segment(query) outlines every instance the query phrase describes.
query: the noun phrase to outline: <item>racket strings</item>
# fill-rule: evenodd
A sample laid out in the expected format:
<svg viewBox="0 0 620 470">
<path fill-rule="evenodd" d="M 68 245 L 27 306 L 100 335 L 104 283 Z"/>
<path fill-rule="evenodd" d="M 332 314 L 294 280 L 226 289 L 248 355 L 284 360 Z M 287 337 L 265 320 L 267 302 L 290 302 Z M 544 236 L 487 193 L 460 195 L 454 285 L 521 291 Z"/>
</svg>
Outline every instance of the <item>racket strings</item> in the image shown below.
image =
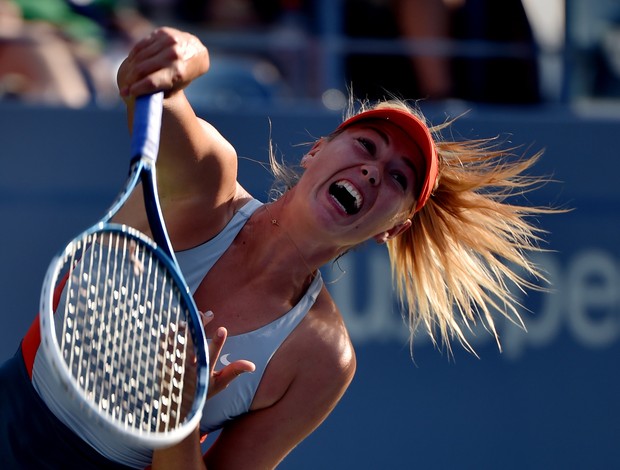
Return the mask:
<svg viewBox="0 0 620 470">
<path fill-rule="evenodd" d="M 188 307 L 165 266 L 155 255 L 150 247 L 139 240 L 121 232 L 96 232 L 74 245 L 75 249 L 65 257 L 65 270 L 70 273 L 54 317 L 57 337 L 62 355 L 71 373 L 88 398 L 97 408 L 125 426 L 145 432 L 162 432 L 173 430 L 182 425 L 192 408 L 197 379 L 193 343 L 191 339 L 193 325 L 189 324 Z"/>
</svg>

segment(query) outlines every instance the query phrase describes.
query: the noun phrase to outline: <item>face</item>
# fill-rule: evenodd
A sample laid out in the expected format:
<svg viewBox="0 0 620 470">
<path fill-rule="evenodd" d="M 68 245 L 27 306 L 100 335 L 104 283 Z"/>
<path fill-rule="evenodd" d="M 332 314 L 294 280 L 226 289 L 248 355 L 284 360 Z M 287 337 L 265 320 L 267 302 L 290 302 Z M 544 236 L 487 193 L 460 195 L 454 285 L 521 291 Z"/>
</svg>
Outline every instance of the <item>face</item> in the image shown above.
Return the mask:
<svg viewBox="0 0 620 470">
<path fill-rule="evenodd" d="M 309 197 L 308 202 L 323 224 L 338 232 L 343 240 L 354 245 L 374 237 L 387 238 L 395 236 L 410 225 L 409 218 L 424 170 L 424 160 L 416 145 L 402 129 L 390 123 L 382 121 L 367 121 L 351 126 L 333 138 L 320 141 L 304 159 L 305 171 L 297 186 Z"/>
</svg>

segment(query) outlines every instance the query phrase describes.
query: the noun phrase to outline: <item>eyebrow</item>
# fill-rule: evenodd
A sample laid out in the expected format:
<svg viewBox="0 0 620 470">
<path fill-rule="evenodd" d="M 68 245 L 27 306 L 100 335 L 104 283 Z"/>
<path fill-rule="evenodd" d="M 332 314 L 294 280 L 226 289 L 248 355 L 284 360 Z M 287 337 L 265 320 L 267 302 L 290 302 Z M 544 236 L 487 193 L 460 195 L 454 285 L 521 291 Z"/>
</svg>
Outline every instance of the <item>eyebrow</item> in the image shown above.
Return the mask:
<svg viewBox="0 0 620 470">
<path fill-rule="evenodd" d="M 380 129 L 372 125 L 368 125 L 367 127 L 371 130 L 378 134 L 381 139 L 383 140 L 386 145 L 389 145 L 390 141 L 389 136 L 384 132 Z"/>
<path fill-rule="evenodd" d="M 421 179 L 416 166 L 411 160 L 411 159 L 404 156 L 400 157 L 404 160 L 405 165 L 409 167 L 412 171 L 414 175 L 416 181 L 416 185 L 420 184 Z M 415 187 L 416 191 L 420 189 L 420 188 Z"/>
</svg>

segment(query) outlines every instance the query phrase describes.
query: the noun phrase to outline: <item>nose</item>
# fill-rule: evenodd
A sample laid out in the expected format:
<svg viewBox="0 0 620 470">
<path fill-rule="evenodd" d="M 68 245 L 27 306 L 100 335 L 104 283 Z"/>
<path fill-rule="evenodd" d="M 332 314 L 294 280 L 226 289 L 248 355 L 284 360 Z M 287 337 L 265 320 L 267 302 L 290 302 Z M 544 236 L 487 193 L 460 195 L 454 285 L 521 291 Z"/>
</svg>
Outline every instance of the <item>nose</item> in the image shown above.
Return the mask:
<svg viewBox="0 0 620 470">
<path fill-rule="evenodd" d="M 375 167 L 371 165 L 364 165 L 362 168 L 362 174 L 368 181 L 373 186 L 378 184 L 379 182 L 379 173 L 376 167 Z"/>
</svg>

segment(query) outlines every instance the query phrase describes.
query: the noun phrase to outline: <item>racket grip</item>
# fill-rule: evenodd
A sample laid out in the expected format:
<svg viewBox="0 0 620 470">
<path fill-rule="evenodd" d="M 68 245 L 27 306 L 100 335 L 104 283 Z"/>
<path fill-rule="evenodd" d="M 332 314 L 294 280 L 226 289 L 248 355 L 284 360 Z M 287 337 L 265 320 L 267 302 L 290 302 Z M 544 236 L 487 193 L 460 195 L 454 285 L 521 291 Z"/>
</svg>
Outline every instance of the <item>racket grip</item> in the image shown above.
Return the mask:
<svg viewBox="0 0 620 470">
<path fill-rule="evenodd" d="M 154 165 L 158 154 L 163 104 L 163 92 L 159 92 L 154 94 L 137 97 L 135 101 L 131 145 L 132 156 L 135 158 L 146 158 Z"/>
</svg>

